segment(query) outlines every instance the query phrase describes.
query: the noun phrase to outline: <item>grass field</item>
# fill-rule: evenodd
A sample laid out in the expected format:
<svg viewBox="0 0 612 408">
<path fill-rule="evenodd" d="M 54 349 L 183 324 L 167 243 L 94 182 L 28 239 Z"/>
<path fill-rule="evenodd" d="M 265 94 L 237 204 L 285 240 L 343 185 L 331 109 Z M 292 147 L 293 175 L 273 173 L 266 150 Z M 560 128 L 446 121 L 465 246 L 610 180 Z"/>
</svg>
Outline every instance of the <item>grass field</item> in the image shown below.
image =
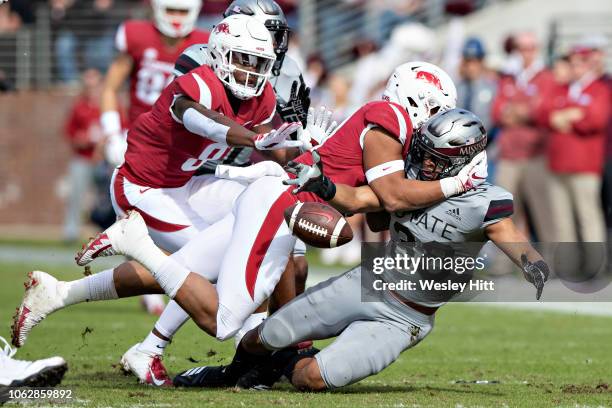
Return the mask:
<svg viewBox="0 0 612 408">
<path fill-rule="evenodd" d="M 116 364 L 124 351 L 143 337 L 152 326 L 154 319 L 141 311 L 137 299 L 80 305 L 54 314 L 33 331 L 28 343 L 16 356 L 23 359 L 42 358 L 53 354 L 64 356 L 71 366 L 62 385 L 74 389 L 75 400 L 59 406 L 93 407 L 311 407 L 485 407 L 612 406 L 612 318 L 554 313 L 511 310 L 464 305 L 451 305 L 439 311 L 435 328 L 428 338 L 414 349 L 404 353 L 397 362 L 380 374 L 340 391 L 317 394 L 295 393 L 286 383 L 269 392 L 225 390 L 190 390 L 158 389 L 138 385 L 133 377 L 122 376 Z M 228 362 L 232 354 L 232 342 L 218 343 L 189 323 L 179 334 L 169 348 L 165 362 L 172 374 L 192 366 Z M 81 272 L 77 267 L 60 268 L 42 265 L 0 263 L 2 282 L 0 286 L 0 321 L 4 322 L 0 334 L 8 339 L 10 319 L 22 296 L 25 273 L 33 267 L 40 268 L 65 279 L 78 278 Z M 475 384 L 476 380 L 488 380 L 489 384 Z"/>
</svg>

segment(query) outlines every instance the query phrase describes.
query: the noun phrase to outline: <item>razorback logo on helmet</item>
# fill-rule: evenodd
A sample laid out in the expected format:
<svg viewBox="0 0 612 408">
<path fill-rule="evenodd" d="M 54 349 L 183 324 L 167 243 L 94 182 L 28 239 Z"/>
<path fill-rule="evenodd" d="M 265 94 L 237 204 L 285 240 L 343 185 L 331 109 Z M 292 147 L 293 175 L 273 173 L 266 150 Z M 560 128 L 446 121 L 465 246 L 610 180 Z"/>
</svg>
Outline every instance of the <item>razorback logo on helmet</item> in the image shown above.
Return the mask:
<svg viewBox="0 0 612 408">
<path fill-rule="evenodd" d="M 217 33 L 221 32 L 223 33 L 230 34 L 230 32 L 229 25 L 226 23 L 221 23 L 217 25 L 216 24 L 215 31 Z"/>
<path fill-rule="evenodd" d="M 425 81 L 430 83 L 435 86 L 442 91 L 442 87 L 440 79 L 432 73 L 424 71 L 418 71 L 416 75 L 416 79 L 421 79 Z"/>
</svg>

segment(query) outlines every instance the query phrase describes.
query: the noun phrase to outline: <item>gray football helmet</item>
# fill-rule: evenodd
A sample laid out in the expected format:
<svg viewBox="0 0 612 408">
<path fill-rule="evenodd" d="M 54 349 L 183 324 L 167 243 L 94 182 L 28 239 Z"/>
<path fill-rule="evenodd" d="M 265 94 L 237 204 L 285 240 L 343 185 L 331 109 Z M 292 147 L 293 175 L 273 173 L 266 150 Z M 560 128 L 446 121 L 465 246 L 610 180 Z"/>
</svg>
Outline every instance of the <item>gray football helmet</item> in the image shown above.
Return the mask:
<svg viewBox="0 0 612 408">
<path fill-rule="evenodd" d="M 469 111 L 462 109 L 452 109 L 434 115 L 421 126 L 419 130 L 414 133 L 411 142 L 410 148 L 405 161 L 405 169 L 408 177 L 423 180 L 434 180 L 454 176 L 480 152 L 485 149 L 487 142 L 486 131 L 482 122 L 476 115 Z"/>
<path fill-rule="evenodd" d="M 273 38 L 275 53 L 277 57 L 273 67 L 273 75 L 278 76 L 286 53 L 288 49 L 289 29 L 287 21 L 281 8 L 274 0 L 234 0 L 228 7 L 224 13 L 224 17 L 236 14 L 242 14 L 254 17 L 266 26 Z"/>
</svg>

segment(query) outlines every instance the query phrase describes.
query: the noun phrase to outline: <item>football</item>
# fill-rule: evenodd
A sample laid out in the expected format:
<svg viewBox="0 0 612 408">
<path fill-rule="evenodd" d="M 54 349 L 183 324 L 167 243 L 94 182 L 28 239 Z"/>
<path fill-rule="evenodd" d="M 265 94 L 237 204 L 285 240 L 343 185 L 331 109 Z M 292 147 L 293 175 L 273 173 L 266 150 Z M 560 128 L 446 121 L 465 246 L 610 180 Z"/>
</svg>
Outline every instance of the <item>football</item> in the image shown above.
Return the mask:
<svg viewBox="0 0 612 408">
<path fill-rule="evenodd" d="M 352 240 L 353 236 L 353 232 L 350 226 L 346 220 L 337 210 L 326 204 L 313 202 L 299 202 L 285 209 L 284 216 L 286 221 L 292 233 L 309 245 L 320 248 L 332 248 L 343 245 Z"/>
</svg>

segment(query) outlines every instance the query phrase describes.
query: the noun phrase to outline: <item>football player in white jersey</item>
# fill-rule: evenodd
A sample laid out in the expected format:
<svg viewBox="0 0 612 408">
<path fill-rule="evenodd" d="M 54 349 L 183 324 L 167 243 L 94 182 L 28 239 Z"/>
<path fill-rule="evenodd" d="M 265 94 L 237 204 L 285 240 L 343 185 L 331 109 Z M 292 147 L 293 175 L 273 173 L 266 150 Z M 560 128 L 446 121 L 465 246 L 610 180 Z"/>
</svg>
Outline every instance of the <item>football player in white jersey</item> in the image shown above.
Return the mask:
<svg viewBox="0 0 612 408">
<path fill-rule="evenodd" d="M 240 363 L 233 362 L 225 371 L 245 370 L 256 361 L 261 363 L 238 379 L 237 385 L 244 388 L 270 386 L 283 374 L 301 391 L 317 391 L 342 387 L 379 372 L 395 361 L 402 352 L 418 344 L 432 329 L 436 310 L 457 295 L 458 291 L 414 290 L 396 291 L 386 289 L 376 293 L 371 301 L 363 301 L 362 292 L 371 272 L 357 267 L 340 276 L 332 278 L 311 288 L 271 316 L 258 327 L 245 335 L 240 346 L 251 355 L 243 355 Z M 536 299 L 540 298 L 549 270 L 541 256 L 518 230 L 510 218 L 512 214 L 512 195 L 501 188 L 484 182 L 478 187 L 426 208 L 389 214 L 378 222 L 377 230 L 390 229 L 392 243 L 409 242 L 423 244 L 432 242 L 452 244 L 474 242 L 469 248 L 476 256 L 486 241 L 491 240 L 513 261 L 522 268 L 524 277 L 537 288 Z M 454 175 L 486 146 L 486 133 L 481 121 L 471 112 L 455 108 L 432 117 L 413 138 L 406 162 L 406 178 L 432 180 Z M 355 188 L 337 185 L 337 191 L 344 190 L 329 200 L 337 209 L 355 211 L 380 208 L 380 202 L 367 186 Z M 322 339 L 338 336 L 334 342 L 320 351 L 301 353 L 290 347 L 304 339 Z M 193 382 L 197 370 L 191 369 L 175 378 L 175 384 L 184 386 L 211 385 Z M 300 187 L 321 194 L 320 186 L 331 182 L 320 175 L 317 180 L 299 183 Z M 381 276 L 383 281 L 396 282 L 398 278 L 385 273 Z M 301 166 L 297 172 L 309 172 L 307 166 Z M 398 252 L 402 246 L 394 246 Z"/>
</svg>

